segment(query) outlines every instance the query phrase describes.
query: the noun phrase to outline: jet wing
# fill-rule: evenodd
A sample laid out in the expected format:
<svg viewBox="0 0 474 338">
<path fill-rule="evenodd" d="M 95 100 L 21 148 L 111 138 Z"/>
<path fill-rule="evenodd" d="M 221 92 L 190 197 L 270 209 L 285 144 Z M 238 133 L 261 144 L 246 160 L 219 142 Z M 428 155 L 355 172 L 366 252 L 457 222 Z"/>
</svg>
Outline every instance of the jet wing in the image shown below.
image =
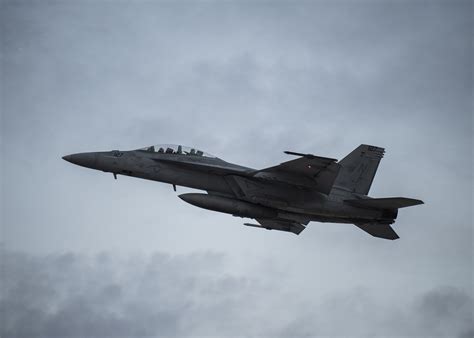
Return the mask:
<svg viewBox="0 0 474 338">
<path fill-rule="evenodd" d="M 280 181 L 311 188 L 325 194 L 329 194 L 336 178 L 341 167 L 338 163 L 336 159 L 321 157 L 309 154 L 302 154 L 290 152 L 284 152 L 288 154 L 302 156 L 300 158 L 282 163 L 279 165 L 263 169 L 256 172 L 254 176 Z"/>
<path fill-rule="evenodd" d="M 303 224 L 296 222 L 288 221 L 284 220 L 264 219 L 256 219 L 259 224 L 244 223 L 244 225 L 253 227 L 262 228 L 269 230 L 277 230 L 282 231 L 291 232 L 298 235 L 306 228 Z"/>
</svg>

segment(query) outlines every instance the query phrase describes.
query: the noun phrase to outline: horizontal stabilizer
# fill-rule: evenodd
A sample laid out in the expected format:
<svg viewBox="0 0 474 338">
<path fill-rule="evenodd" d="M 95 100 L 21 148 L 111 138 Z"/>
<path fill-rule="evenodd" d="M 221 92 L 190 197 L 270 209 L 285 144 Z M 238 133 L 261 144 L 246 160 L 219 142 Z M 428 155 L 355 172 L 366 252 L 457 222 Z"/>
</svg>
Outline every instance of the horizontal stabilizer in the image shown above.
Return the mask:
<svg viewBox="0 0 474 338">
<path fill-rule="evenodd" d="M 399 237 L 397 234 L 390 225 L 381 223 L 367 223 L 365 224 L 354 224 L 358 227 L 373 236 L 376 237 L 392 240 L 398 239 Z"/>
<path fill-rule="evenodd" d="M 393 197 L 389 198 L 380 198 L 362 199 L 358 199 L 344 200 L 344 202 L 348 204 L 356 207 L 378 209 L 395 209 L 407 207 L 421 204 L 425 203 L 423 201 L 415 199 L 400 197 Z"/>
</svg>

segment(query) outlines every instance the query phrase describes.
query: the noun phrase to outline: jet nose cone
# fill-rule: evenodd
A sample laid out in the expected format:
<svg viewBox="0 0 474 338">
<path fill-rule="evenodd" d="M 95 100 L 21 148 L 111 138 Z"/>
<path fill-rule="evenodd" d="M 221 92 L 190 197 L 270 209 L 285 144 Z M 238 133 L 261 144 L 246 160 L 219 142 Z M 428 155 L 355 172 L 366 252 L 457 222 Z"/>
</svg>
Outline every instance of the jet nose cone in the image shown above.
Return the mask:
<svg viewBox="0 0 474 338">
<path fill-rule="evenodd" d="M 72 161 L 73 155 L 66 155 L 62 157 L 62 159 L 71 163 L 73 163 Z"/>
<path fill-rule="evenodd" d="M 64 156 L 62 158 L 67 161 L 74 164 L 85 167 L 91 168 L 95 168 L 95 167 L 97 160 L 97 154 L 95 153 L 78 153 L 76 154 L 72 154 Z"/>
</svg>

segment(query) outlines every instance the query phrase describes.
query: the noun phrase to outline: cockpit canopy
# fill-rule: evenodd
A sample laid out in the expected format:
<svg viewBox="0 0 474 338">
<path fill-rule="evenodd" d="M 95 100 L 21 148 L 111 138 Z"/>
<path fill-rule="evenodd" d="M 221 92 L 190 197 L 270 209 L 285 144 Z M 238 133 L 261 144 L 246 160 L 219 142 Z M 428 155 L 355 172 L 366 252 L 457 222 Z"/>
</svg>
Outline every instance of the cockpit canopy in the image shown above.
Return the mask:
<svg viewBox="0 0 474 338">
<path fill-rule="evenodd" d="M 202 151 L 195 148 L 190 147 L 181 145 L 165 144 L 160 144 L 158 145 L 153 145 L 148 147 L 137 149 L 140 150 L 150 152 L 166 154 L 173 154 L 193 156 L 199 156 L 211 158 L 216 158 L 216 157 L 208 153 Z"/>
</svg>

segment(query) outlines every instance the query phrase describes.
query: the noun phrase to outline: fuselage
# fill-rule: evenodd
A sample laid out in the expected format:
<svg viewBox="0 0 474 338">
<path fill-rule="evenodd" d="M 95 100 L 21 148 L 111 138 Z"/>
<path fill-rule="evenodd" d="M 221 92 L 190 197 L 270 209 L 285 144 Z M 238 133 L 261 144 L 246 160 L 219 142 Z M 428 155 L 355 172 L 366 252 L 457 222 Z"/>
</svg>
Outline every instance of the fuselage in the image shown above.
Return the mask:
<svg viewBox="0 0 474 338">
<path fill-rule="evenodd" d="M 254 169 L 226 162 L 216 157 L 193 153 L 179 151 L 174 153 L 158 152 L 154 149 L 145 148 L 131 151 L 112 151 L 74 154 L 63 157 L 68 161 L 78 165 L 119 175 L 124 175 L 202 190 L 205 190 L 208 194 L 263 207 L 276 212 L 283 219 L 297 219 L 302 222 L 317 221 L 323 222 L 354 223 L 364 221 L 380 221 L 392 223 L 397 213 L 378 210 L 354 207 L 343 202 L 354 197 L 352 193 L 336 187 L 327 195 L 311 189 L 275 180 Z M 236 214 L 236 216 L 253 217 L 249 216 Z"/>
</svg>

